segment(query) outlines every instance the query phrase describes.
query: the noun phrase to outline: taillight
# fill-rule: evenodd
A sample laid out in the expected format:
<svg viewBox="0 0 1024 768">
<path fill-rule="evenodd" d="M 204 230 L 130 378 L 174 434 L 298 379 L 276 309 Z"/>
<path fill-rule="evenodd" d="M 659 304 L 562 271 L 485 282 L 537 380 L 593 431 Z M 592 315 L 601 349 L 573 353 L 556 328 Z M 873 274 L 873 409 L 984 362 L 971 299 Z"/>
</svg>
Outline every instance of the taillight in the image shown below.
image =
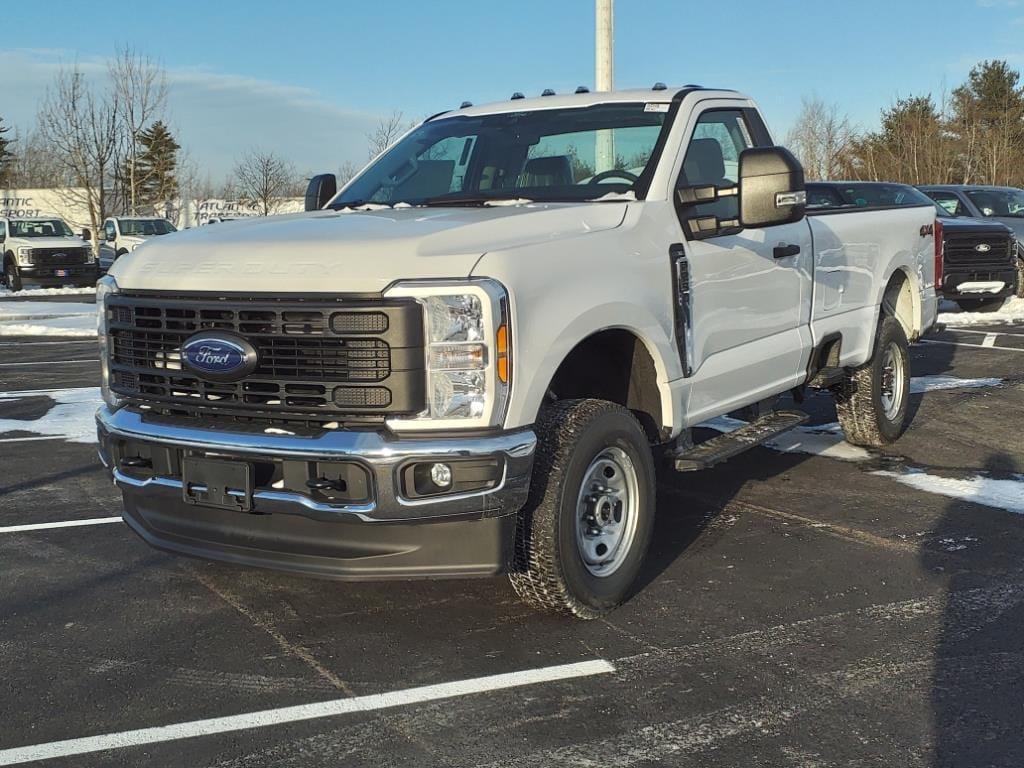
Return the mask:
<svg viewBox="0 0 1024 768">
<path fill-rule="evenodd" d="M 944 241 L 943 224 L 940 219 L 936 219 L 934 226 L 934 258 L 935 286 L 936 290 L 940 289 L 942 285 L 944 270 L 943 258 L 944 252 Z"/>
</svg>

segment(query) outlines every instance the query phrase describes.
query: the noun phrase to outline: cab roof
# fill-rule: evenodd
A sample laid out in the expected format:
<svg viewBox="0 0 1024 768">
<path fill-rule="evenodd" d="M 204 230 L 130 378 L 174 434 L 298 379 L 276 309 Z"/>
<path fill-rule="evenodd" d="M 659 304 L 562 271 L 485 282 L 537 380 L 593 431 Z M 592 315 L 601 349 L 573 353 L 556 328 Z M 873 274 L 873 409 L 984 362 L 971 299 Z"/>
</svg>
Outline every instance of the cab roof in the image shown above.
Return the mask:
<svg viewBox="0 0 1024 768">
<path fill-rule="evenodd" d="M 529 98 L 516 98 L 479 105 L 470 105 L 438 114 L 430 119 L 438 119 L 456 116 L 474 116 L 558 108 L 581 108 L 599 104 L 640 102 L 645 103 L 669 103 L 677 96 L 685 92 L 700 91 L 711 97 L 747 100 L 747 97 L 733 90 L 706 88 L 697 85 L 671 86 L 662 87 L 655 88 L 633 89 L 599 92 L 553 94 Z"/>
</svg>

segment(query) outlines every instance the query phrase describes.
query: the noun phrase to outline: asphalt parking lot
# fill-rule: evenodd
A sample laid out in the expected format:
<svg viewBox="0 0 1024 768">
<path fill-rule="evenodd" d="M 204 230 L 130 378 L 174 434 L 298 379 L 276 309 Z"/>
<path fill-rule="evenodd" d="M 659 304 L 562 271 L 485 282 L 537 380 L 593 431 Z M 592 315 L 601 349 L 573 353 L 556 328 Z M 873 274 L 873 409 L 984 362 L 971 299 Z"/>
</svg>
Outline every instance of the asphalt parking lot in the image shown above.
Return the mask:
<svg viewBox="0 0 1024 768">
<path fill-rule="evenodd" d="M 912 428 L 892 450 L 866 456 L 847 455 L 841 447 L 804 453 L 762 448 L 703 474 L 667 476 L 660 485 L 658 526 L 650 566 L 635 597 L 607 620 L 585 623 L 539 615 L 520 604 L 504 580 L 359 584 L 316 581 L 174 557 L 149 549 L 118 521 L 119 496 L 106 479 L 87 436 L 51 425 L 80 418 L 98 376 L 94 340 L 0 336 L 0 766 L 44 755 L 53 766 L 644 766 L 1024 766 L 1024 517 L 990 503 L 993 490 L 1004 500 L 1024 499 L 1024 325 L 945 330 L 913 349 L 913 374 L 936 386 L 914 396 Z M 829 398 L 817 395 L 806 403 L 820 426 L 836 420 Z M 828 428 L 796 434 L 795 443 L 829 439 Z"/>
</svg>

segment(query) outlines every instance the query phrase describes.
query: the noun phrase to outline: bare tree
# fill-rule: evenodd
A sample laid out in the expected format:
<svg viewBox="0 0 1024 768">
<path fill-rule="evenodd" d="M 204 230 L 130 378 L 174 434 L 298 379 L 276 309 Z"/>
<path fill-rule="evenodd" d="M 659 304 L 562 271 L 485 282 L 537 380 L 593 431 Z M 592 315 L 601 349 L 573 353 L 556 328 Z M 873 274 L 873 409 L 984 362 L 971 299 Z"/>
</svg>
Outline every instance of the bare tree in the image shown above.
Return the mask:
<svg viewBox="0 0 1024 768">
<path fill-rule="evenodd" d="M 253 150 L 236 163 L 233 174 L 238 193 L 241 197 L 256 204 L 264 216 L 269 215 L 276 210 L 278 201 L 289 194 L 295 183 L 296 174 L 291 165 L 271 151 Z"/>
<path fill-rule="evenodd" d="M 374 158 L 389 148 L 405 133 L 415 124 L 407 120 L 401 111 L 394 111 L 389 117 L 381 118 L 374 130 L 366 135 L 369 147 L 369 158 Z"/>
<path fill-rule="evenodd" d="M 145 172 L 139 168 L 140 136 L 155 120 L 161 117 L 166 104 L 168 90 L 164 71 L 155 61 L 126 46 L 107 64 L 119 127 L 123 133 L 120 139 L 121 169 L 124 185 L 123 193 L 125 206 L 131 214 L 138 213 L 140 190 L 146 182 Z"/>
<path fill-rule="evenodd" d="M 74 178 L 68 176 L 67 171 L 62 165 L 57 155 L 37 129 L 28 133 L 15 135 L 17 151 L 11 161 L 8 171 L 8 184 L 14 188 L 49 188 L 73 186 L 75 182 Z"/>
<path fill-rule="evenodd" d="M 845 157 L 851 148 L 855 134 L 846 115 L 840 114 L 838 105 L 829 105 L 817 96 L 803 98 L 801 112 L 796 122 L 787 135 L 786 143 L 801 161 L 808 179 L 821 180 L 835 179 L 840 175 L 845 164 Z"/>
<path fill-rule="evenodd" d="M 342 163 L 337 172 L 337 181 L 339 189 L 357 175 L 361 169 L 359 165 L 349 160 Z"/>
<path fill-rule="evenodd" d="M 73 201 L 86 205 L 94 233 L 100 229 L 104 220 L 111 212 L 112 197 L 110 190 L 117 171 L 117 152 L 121 135 L 119 127 L 117 98 L 115 92 L 101 92 L 89 84 L 77 64 L 70 69 L 61 69 L 41 102 L 37 119 L 40 136 L 52 153 L 64 176 L 83 192 L 68 191 L 68 196 L 85 198 Z M 94 248 L 99 246 L 94 238 Z"/>
</svg>

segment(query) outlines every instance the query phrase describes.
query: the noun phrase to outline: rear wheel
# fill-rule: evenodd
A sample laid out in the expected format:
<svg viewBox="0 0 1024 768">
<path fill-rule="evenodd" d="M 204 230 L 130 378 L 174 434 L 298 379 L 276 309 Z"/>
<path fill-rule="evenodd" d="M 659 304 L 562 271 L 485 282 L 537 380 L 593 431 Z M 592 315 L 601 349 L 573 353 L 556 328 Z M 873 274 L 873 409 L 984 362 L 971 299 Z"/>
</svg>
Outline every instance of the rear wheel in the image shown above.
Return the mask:
<svg viewBox="0 0 1024 768">
<path fill-rule="evenodd" d="M 838 416 L 848 442 L 860 446 L 878 447 L 895 441 L 901 436 L 906 426 L 910 386 L 909 345 L 902 327 L 894 317 L 885 315 L 877 329 L 873 357 L 867 364 L 849 373 L 846 381 L 834 390 Z"/>
<path fill-rule="evenodd" d="M 510 578 L 515 591 L 527 602 L 542 609 L 594 620 L 624 602 L 640 571 L 653 529 L 655 494 L 655 471 L 652 453 L 641 425 L 626 408 L 601 400 L 559 401 L 545 408 L 537 422 L 538 446 L 529 501 L 519 517 L 516 546 L 516 567 Z"/>
<path fill-rule="evenodd" d="M 1004 304 L 1006 300 L 1005 298 L 1000 298 L 996 299 L 959 299 L 955 301 L 963 311 L 972 312 L 991 312 L 999 310 Z"/>
<path fill-rule="evenodd" d="M 22 290 L 23 285 L 19 270 L 13 260 L 7 260 L 5 267 L 4 274 L 5 282 L 10 291 L 15 292 Z"/>
</svg>

